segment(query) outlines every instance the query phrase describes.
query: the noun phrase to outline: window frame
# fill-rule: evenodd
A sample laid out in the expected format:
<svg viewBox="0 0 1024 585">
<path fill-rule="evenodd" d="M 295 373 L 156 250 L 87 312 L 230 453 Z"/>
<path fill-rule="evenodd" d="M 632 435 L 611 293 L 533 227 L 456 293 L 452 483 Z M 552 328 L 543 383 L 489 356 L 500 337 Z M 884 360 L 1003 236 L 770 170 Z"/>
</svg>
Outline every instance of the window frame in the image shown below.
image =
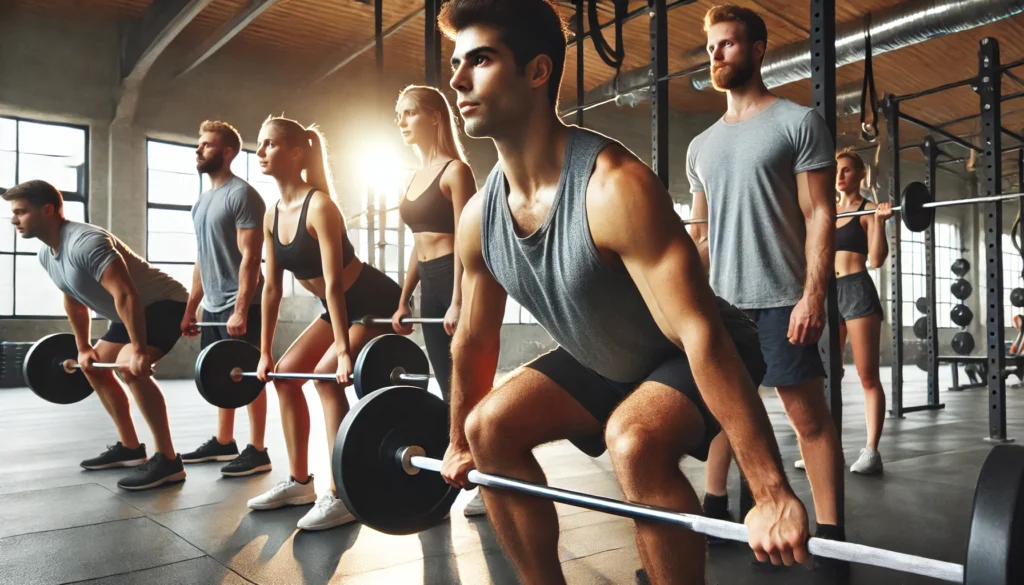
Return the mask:
<svg viewBox="0 0 1024 585">
<path fill-rule="evenodd" d="M 921 279 L 922 287 L 919 295 L 907 294 L 908 290 L 901 281 L 902 293 L 903 327 L 912 328 L 915 322 L 924 315 L 917 311 L 915 304 L 918 296 L 925 296 L 928 285 L 924 265 L 926 259 L 925 238 L 923 232 L 903 238 L 900 244 L 901 262 L 904 268 L 901 272 L 901 278 Z M 943 225 L 956 232 L 958 246 L 934 243 L 936 266 L 934 277 L 936 286 L 936 315 L 937 329 L 959 330 L 961 328 L 950 320 L 950 310 L 960 302 L 950 293 L 950 287 L 957 278 L 945 267 L 939 264 L 939 249 L 948 250 L 951 258 L 961 258 L 966 251 L 963 242 L 962 230 L 958 223 L 936 222 L 936 226 Z M 909 252 L 920 245 L 920 258 L 922 266 L 922 272 L 915 271 L 911 256 L 918 256 Z M 883 303 L 890 304 L 891 299 L 882 298 Z M 916 287 L 911 286 L 910 292 L 916 291 Z M 883 293 L 882 297 L 888 296 Z"/>
<path fill-rule="evenodd" d="M 83 216 L 86 223 L 90 222 L 89 196 L 90 176 L 90 158 L 91 136 L 90 127 L 86 124 L 42 120 L 12 115 L 0 115 L 0 119 L 14 120 L 15 124 L 15 134 L 14 185 L 22 183 L 20 176 L 20 126 L 21 122 L 43 125 L 70 128 L 83 131 L 84 135 L 83 170 L 79 178 L 78 190 L 74 192 L 61 191 L 65 202 L 82 203 L 84 211 Z M 17 310 L 17 269 L 18 257 L 31 258 L 33 262 L 37 262 L 37 252 L 0 251 L 0 256 L 12 256 L 11 270 L 12 306 L 10 315 L 0 315 L 0 321 L 13 320 L 67 320 L 67 314 L 56 315 L 19 314 Z M 8 188 L 0 188 L 0 195 L 7 192 Z"/>
</svg>

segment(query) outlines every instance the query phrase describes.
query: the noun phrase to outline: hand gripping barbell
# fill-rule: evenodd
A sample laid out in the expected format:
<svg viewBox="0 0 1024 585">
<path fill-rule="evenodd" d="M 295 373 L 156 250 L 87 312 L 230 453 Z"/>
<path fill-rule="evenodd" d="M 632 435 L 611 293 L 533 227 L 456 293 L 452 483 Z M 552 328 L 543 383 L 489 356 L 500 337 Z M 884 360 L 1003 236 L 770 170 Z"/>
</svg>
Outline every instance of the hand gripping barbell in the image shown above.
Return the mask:
<svg viewBox="0 0 1024 585">
<path fill-rule="evenodd" d="M 226 339 L 211 344 L 199 354 L 195 369 L 195 383 L 201 395 L 210 403 L 221 408 L 237 408 L 248 405 L 263 391 L 265 383 L 258 379 L 256 371 L 260 360 L 260 350 L 247 342 L 235 339 Z M 361 398 L 377 389 L 396 384 L 415 384 L 425 389 L 429 380 L 429 363 L 423 352 L 414 342 L 403 336 L 391 334 L 377 337 L 367 343 L 357 358 L 353 368 L 353 382 L 357 396 Z M 314 373 L 268 372 L 268 378 L 336 381 L 335 373 Z"/>
<path fill-rule="evenodd" d="M 343 419 L 332 454 L 332 469 L 339 496 L 356 519 L 373 529 L 390 534 L 410 534 L 424 530 L 444 520 L 459 492 L 440 477 L 441 460 L 448 446 L 448 408 L 442 400 L 418 388 L 397 386 L 382 389 L 361 400 Z M 811 538 L 807 544 L 809 553 L 843 561 L 872 565 L 969 585 L 1008 585 L 1022 582 L 1024 568 L 1018 559 L 1024 542 L 1024 447 L 1003 444 L 994 446 L 983 465 L 974 496 L 973 513 L 965 565 L 931 559 L 853 543 Z M 468 481 L 490 488 L 514 491 L 562 503 L 635 519 L 680 525 L 692 531 L 746 543 L 749 537 L 744 525 L 535 484 L 471 470 Z"/>
<path fill-rule="evenodd" d="M 910 182 L 903 191 L 901 206 L 893 206 L 892 211 L 901 213 L 903 224 L 912 232 L 921 232 L 927 229 L 934 221 L 934 212 L 935 208 L 994 202 L 1024 197 L 1024 193 L 1015 193 L 964 199 L 933 202 L 930 190 L 923 182 Z M 836 219 L 869 215 L 873 215 L 877 212 L 873 209 L 838 213 Z M 701 224 L 707 223 L 707 219 L 701 218 L 683 220 L 684 225 Z"/>
<path fill-rule="evenodd" d="M 34 393 L 48 402 L 59 404 L 73 404 L 85 399 L 93 393 L 93 388 L 81 370 L 82 366 L 77 361 L 78 351 L 75 336 L 70 333 L 56 333 L 44 337 L 32 345 L 26 354 L 22 366 L 22 374 L 25 382 Z M 127 368 L 128 364 L 92 362 L 91 367 L 99 369 L 120 369 Z"/>
</svg>

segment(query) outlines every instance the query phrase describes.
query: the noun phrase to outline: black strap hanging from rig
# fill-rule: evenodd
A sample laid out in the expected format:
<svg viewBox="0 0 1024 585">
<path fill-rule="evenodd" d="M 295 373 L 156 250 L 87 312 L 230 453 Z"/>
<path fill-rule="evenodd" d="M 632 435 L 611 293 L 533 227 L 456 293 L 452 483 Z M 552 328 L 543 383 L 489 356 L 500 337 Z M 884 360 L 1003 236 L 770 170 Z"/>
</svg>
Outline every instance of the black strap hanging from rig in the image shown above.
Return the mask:
<svg viewBox="0 0 1024 585">
<path fill-rule="evenodd" d="M 861 137 L 868 142 L 874 142 L 879 134 L 877 125 L 878 119 L 878 102 L 873 74 L 872 63 L 871 18 L 871 13 L 865 15 L 865 54 L 864 75 L 861 99 Z M 872 121 L 866 121 L 869 114 Z"/>
<path fill-rule="evenodd" d="M 625 54 L 622 32 L 622 27 L 628 11 L 628 0 L 612 0 L 615 12 L 614 23 L 616 44 L 614 48 L 607 42 L 601 30 L 598 11 L 598 0 L 588 0 L 588 15 L 589 27 L 594 46 L 599 56 L 608 66 L 617 70 L 621 68 Z"/>
</svg>

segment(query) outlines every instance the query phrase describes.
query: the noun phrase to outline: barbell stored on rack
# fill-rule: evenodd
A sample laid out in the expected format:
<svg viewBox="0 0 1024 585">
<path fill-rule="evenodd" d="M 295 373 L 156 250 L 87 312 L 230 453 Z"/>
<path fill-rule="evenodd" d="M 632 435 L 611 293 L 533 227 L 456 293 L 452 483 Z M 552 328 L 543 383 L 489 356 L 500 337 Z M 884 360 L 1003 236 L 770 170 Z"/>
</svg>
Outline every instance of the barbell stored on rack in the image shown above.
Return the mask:
<svg viewBox="0 0 1024 585">
<path fill-rule="evenodd" d="M 56 333 L 43 337 L 32 345 L 26 354 L 22 366 L 22 374 L 25 382 L 36 395 L 51 403 L 60 404 L 73 404 L 85 399 L 92 394 L 94 390 L 82 371 L 82 366 L 77 362 L 78 350 L 74 335 L 70 333 Z M 108 369 L 115 370 L 127 368 L 127 364 L 94 362 L 90 366 L 99 369 Z"/>
<path fill-rule="evenodd" d="M 256 376 L 260 358 L 260 350 L 247 342 L 235 339 L 226 339 L 211 344 L 200 353 L 196 362 L 194 380 L 201 395 L 210 403 L 221 408 L 240 408 L 253 402 L 264 389 L 265 383 Z M 425 389 L 429 381 L 429 363 L 422 351 L 413 341 L 398 335 L 391 334 L 373 338 L 361 351 L 353 367 L 353 382 L 357 396 L 361 397 L 385 386 L 399 384 L 413 384 Z M 270 372 L 267 376 L 272 379 L 289 379 L 335 381 L 337 376 L 333 373 Z"/>
<path fill-rule="evenodd" d="M 379 390 L 359 402 L 343 419 L 332 454 L 332 469 L 339 496 L 353 515 L 368 527 L 389 534 L 410 534 L 424 530 L 442 521 L 460 491 L 440 478 L 441 460 L 448 446 L 447 406 L 440 398 L 414 387 L 396 386 Z M 969 585 L 1008 585 L 1022 582 L 1024 570 L 1018 560 L 1024 539 L 1024 447 L 1004 444 L 994 446 L 981 469 L 975 493 L 966 561 L 963 565 L 853 543 L 811 538 L 806 545 L 811 554 L 850 562 L 872 565 Z M 514 491 L 575 506 L 640 520 L 676 524 L 699 533 L 747 543 L 747 530 L 744 525 L 525 482 L 471 470 L 468 481 L 490 488 Z"/>
<path fill-rule="evenodd" d="M 934 209 L 944 207 L 1003 201 L 1024 197 L 1024 193 L 1014 193 L 964 199 L 933 202 L 929 188 L 922 182 L 912 182 L 907 185 L 903 192 L 900 206 L 893 206 L 892 211 L 901 213 L 903 224 L 912 232 L 921 232 L 927 229 L 934 221 Z M 875 214 L 875 209 L 838 213 L 835 218 L 855 217 Z M 702 218 L 683 219 L 684 225 L 707 224 L 707 219 Z"/>
</svg>

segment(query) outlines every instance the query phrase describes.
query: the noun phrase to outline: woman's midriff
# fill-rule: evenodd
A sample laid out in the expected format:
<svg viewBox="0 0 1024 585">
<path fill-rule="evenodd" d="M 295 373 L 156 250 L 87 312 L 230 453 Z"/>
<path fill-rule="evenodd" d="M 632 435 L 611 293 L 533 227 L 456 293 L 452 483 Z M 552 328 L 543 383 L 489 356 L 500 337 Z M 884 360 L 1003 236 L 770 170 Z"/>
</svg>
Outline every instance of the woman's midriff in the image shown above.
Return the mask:
<svg viewBox="0 0 1024 585">
<path fill-rule="evenodd" d="M 413 235 L 416 246 L 417 260 L 423 262 L 454 253 L 454 244 L 455 238 L 453 234 L 430 232 L 422 232 Z"/>
<path fill-rule="evenodd" d="M 835 262 L 835 273 L 837 278 L 866 270 L 866 265 L 867 257 L 858 253 L 845 251 L 840 251 L 836 253 Z"/>
<path fill-rule="evenodd" d="M 344 284 L 344 292 L 348 291 L 354 283 L 362 271 L 363 263 L 357 258 L 353 258 L 347 266 L 343 270 L 341 277 Z M 322 299 L 326 298 L 326 287 L 325 278 L 322 276 L 314 279 L 304 280 L 296 280 L 300 285 L 315 296 Z"/>
</svg>

